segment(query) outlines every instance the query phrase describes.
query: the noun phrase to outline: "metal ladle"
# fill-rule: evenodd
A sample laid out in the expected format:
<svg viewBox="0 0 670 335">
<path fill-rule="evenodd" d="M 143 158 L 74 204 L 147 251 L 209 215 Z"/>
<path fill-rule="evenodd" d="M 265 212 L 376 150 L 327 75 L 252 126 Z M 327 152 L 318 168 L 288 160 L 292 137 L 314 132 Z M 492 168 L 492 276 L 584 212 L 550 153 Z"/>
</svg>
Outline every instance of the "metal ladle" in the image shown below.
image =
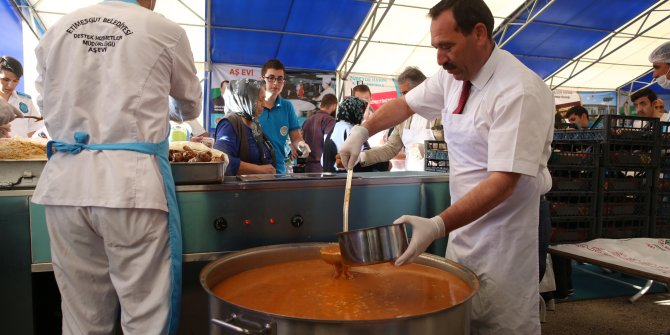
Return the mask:
<svg viewBox="0 0 670 335">
<path fill-rule="evenodd" d="M 342 259 L 339 247 L 338 245 L 331 246 L 320 248 L 320 256 L 323 261 L 336 267 L 336 278 L 343 276 L 346 278 L 351 278 L 351 275 L 348 271 L 348 267 L 344 265 Z M 349 227 L 348 216 L 349 200 L 350 198 L 351 186 L 353 175 L 353 170 L 347 170 L 347 177 L 345 187 L 345 191 L 343 207 L 343 232 L 347 232 Z"/>
</svg>

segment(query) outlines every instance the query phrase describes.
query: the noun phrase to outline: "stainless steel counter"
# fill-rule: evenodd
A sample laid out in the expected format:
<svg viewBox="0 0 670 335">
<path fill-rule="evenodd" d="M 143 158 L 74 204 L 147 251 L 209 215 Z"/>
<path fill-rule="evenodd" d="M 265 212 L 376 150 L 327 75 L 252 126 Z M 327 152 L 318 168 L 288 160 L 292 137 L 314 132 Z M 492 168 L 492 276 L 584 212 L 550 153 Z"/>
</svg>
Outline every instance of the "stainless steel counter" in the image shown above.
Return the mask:
<svg viewBox="0 0 670 335">
<path fill-rule="evenodd" d="M 227 177 L 222 184 L 176 186 L 182 224 L 185 261 L 205 261 L 214 259 L 223 253 L 259 246 L 284 243 L 336 241 L 336 233 L 342 230 L 342 208 L 345 180 L 344 175 L 320 179 L 300 178 L 293 180 L 282 176 L 271 180 L 242 181 L 235 177 Z M 43 206 L 30 203 L 33 189 L 0 190 L 0 252 L 8 257 L 0 258 L 0 267 L 9 271 L 0 278 L 0 295 L 19 297 L 0 304 L 0 310 L 10 311 L 2 314 L 0 322 L 16 326 L 14 333 L 32 334 L 32 281 L 37 272 L 51 271 L 51 256 Z M 357 173 L 353 182 L 350 207 L 350 230 L 389 224 L 403 214 L 426 216 L 436 215 L 450 204 L 448 175 L 430 172 L 394 172 L 390 173 Z M 441 241 L 430 251 L 443 255 L 445 242 Z M 195 291 L 200 291 L 198 287 L 191 287 Z"/>
</svg>

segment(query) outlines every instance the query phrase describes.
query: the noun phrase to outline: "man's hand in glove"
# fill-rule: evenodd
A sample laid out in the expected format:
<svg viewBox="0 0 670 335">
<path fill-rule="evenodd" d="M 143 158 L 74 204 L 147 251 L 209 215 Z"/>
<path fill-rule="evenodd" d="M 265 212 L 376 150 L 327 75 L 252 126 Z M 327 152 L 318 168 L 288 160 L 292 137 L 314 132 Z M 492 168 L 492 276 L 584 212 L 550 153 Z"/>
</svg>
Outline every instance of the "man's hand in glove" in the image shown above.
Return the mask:
<svg viewBox="0 0 670 335">
<path fill-rule="evenodd" d="M 396 260 L 395 265 L 399 266 L 404 264 L 413 262 L 420 254 L 424 252 L 429 245 L 435 240 L 445 236 L 445 228 L 444 223 L 440 216 L 436 216 L 432 218 L 426 218 L 415 216 L 404 215 L 394 221 L 394 224 L 409 223 L 412 227 L 412 237 L 406 251 Z"/>
<path fill-rule="evenodd" d="M 346 140 L 342 145 L 339 151 L 340 156 L 344 167 L 348 170 L 352 170 L 359 161 L 359 156 L 363 145 L 369 137 L 368 129 L 362 126 L 356 125 L 351 130 Z"/>
<path fill-rule="evenodd" d="M 299 158 L 307 158 L 309 155 L 311 151 L 310 147 L 303 141 L 300 141 L 297 145 L 297 149 L 300 153 Z"/>
<path fill-rule="evenodd" d="M 0 125 L 4 125 L 9 123 L 16 118 L 23 118 L 23 114 L 16 108 L 11 105 L 6 101 L 4 99 L 0 99 Z"/>
</svg>

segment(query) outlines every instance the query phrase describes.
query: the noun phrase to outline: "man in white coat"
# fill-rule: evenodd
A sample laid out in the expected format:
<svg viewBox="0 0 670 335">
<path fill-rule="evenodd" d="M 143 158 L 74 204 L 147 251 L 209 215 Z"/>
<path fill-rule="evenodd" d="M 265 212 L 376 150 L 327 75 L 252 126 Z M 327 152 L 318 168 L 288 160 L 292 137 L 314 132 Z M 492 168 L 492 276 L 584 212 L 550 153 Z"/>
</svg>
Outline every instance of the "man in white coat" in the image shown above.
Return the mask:
<svg viewBox="0 0 670 335">
<path fill-rule="evenodd" d="M 413 228 L 413 235 L 407 251 L 396 261 L 396 265 L 402 265 L 417 258 L 433 240 L 449 234 L 446 257 L 461 263 L 474 271 L 481 281 L 480 291 L 473 299 L 472 334 L 540 334 L 539 309 L 538 230 L 540 196 L 551 188 L 551 180 L 546 165 L 553 135 L 554 105 L 552 93 L 542 80 L 509 53 L 496 47 L 492 39 L 493 17 L 483 0 L 443 0 L 431 9 L 431 43 L 437 50 L 437 60 L 443 69 L 404 96 L 387 103 L 376 112 L 377 116 L 353 130 L 340 151 L 344 165 L 350 168 L 357 160 L 361 145 L 369 135 L 402 121 L 416 112 L 429 119 L 442 116 L 446 141 L 449 145 L 451 206 L 433 218 L 402 216 L 394 223 L 410 223 Z"/>
<path fill-rule="evenodd" d="M 200 114 L 202 94 L 187 36 L 182 27 L 153 12 L 154 0 L 103 1 L 66 15 L 50 28 L 36 48 L 38 104 L 52 140 L 48 145 L 49 160 L 35 190 L 33 202 L 44 205 L 51 244 L 53 268 L 62 298 L 63 334 L 112 334 L 119 309 L 123 334 L 175 334 L 178 325 L 181 282 L 181 234 L 174 185 L 167 157 L 169 120 L 192 120 Z"/>
</svg>

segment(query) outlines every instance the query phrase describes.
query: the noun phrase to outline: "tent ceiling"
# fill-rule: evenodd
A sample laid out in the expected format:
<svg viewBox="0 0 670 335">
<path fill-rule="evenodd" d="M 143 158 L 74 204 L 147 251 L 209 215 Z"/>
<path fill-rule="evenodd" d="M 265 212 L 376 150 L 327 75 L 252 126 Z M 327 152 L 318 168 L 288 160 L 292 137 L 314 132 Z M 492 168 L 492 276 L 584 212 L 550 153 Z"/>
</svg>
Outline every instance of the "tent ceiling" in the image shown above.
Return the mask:
<svg viewBox="0 0 670 335">
<path fill-rule="evenodd" d="M 371 3 L 367 1 L 353 0 L 324 1 L 304 0 L 269 1 L 264 0 L 229 0 L 224 3 L 212 2 L 211 15 L 211 62 L 259 66 L 269 59 L 278 58 L 289 68 L 334 71 L 342 58 L 358 28 L 370 9 Z"/>
<path fill-rule="evenodd" d="M 436 0 L 395 0 L 391 6 L 376 32 L 370 36 L 368 31 L 360 31 L 356 37 L 364 41 L 369 40 L 367 47 L 357 59 L 355 64 L 348 72 L 394 76 L 400 73 L 407 66 L 417 66 L 427 75 L 432 75 L 439 69 L 436 59 L 435 52 L 430 44 L 430 20 L 427 16 L 429 9 L 436 4 Z M 493 14 L 496 26 L 500 23 L 522 4 L 524 0 L 485 0 Z M 366 19 L 370 20 L 374 13 L 370 13 Z M 384 0 L 380 3 L 390 3 L 390 0 Z"/>
<path fill-rule="evenodd" d="M 211 31 L 210 46 L 212 62 L 258 66 L 271 58 L 280 58 L 289 68 L 360 73 L 394 77 L 407 66 L 417 66 L 429 76 L 437 71 L 435 52 L 430 44 L 428 11 L 438 0 L 349 0 L 327 1 L 301 0 L 211 0 Z M 551 87 L 600 89 L 637 88 L 650 84 L 648 55 L 656 46 L 670 39 L 670 0 L 485 0 L 493 12 L 496 28 L 496 41 L 546 80 Z M 202 65 L 208 61 L 206 55 L 205 24 L 207 0 L 159 0 L 155 10 L 181 25 L 188 33 L 196 62 Z M 11 0 L 25 5 L 21 6 L 31 19 L 42 23 L 46 29 L 64 14 L 83 6 L 94 4 L 100 0 Z"/>
</svg>

